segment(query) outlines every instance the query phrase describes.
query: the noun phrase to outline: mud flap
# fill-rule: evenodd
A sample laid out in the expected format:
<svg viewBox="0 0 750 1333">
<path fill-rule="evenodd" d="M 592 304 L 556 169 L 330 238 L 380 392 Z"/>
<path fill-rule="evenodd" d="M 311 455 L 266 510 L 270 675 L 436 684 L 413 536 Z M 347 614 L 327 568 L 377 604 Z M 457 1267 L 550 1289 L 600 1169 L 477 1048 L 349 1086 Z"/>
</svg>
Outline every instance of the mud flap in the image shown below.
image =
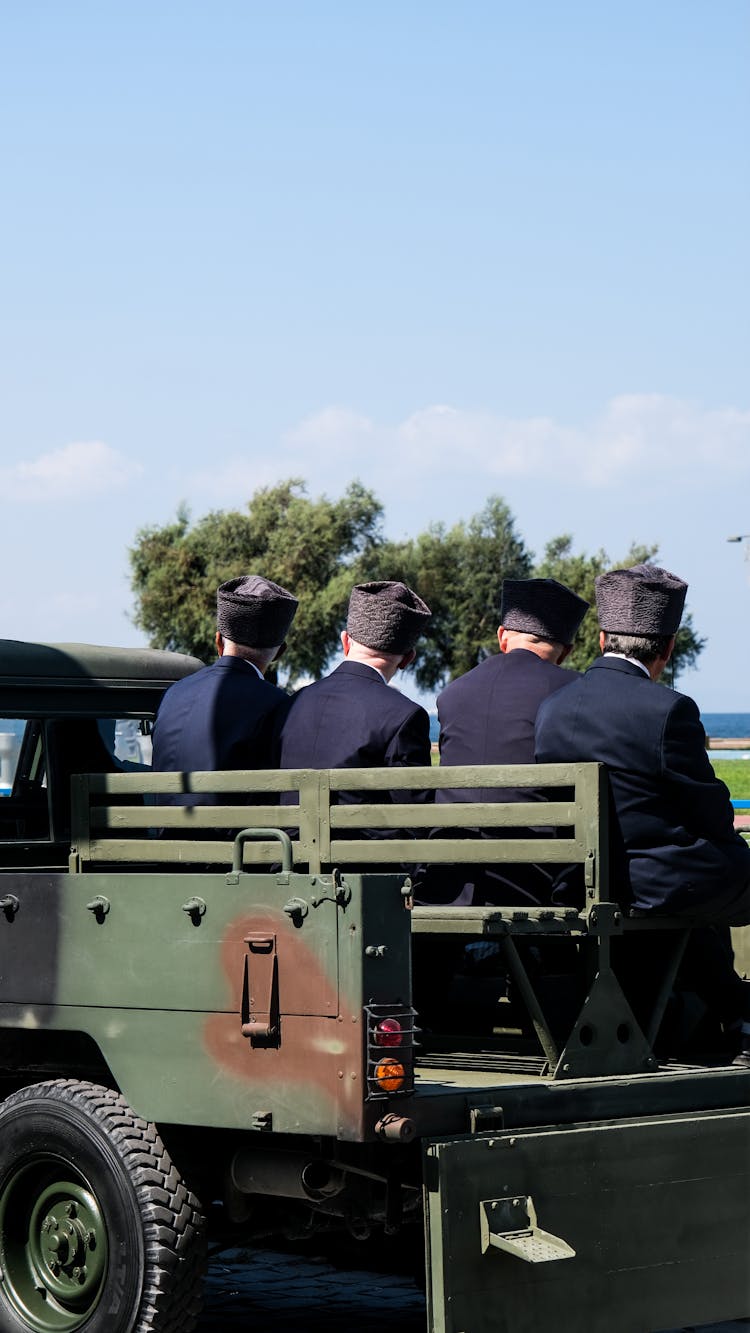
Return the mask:
<svg viewBox="0 0 750 1333">
<path fill-rule="evenodd" d="M 606 1328 L 608 1333 L 646 1333 L 750 1315 L 750 1283 L 746 1261 L 750 1247 L 750 1111 L 720 1111 L 477 1135 L 426 1143 L 424 1165 L 429 1327 L 431 1333 L 583 1333 Z"/>
</svg>

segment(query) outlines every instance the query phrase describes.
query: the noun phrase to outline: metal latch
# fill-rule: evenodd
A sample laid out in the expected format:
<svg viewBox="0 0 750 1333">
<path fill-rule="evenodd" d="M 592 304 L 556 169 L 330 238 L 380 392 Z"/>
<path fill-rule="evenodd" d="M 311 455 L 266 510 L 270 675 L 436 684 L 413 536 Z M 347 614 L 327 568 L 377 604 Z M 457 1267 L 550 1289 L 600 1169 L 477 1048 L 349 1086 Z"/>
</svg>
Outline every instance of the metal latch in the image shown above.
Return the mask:
<svg viewBox="0 0 750 1333">
<path fill-rule="evenodd" d="M 253 933 L 243 938 L 247 948 L 244 958 L 241 1007 L 241 1034 L 254 1042 L 278 1041 L 279 1028 L 278 1011 L 278 989 L 276 935 Z"/>
<path fill-rule="evenodd" d="M 531 1196 L 517 1196 L 480 1202 L 481 1249 L 484 1254 L 491 1247 L 495 1247 L 515 1257 L 531 1263 L 540 1263 L 575 1257 L 575 1250 L 562 1239 L 538 1228 L 535 1208 Z"/>
</svg>

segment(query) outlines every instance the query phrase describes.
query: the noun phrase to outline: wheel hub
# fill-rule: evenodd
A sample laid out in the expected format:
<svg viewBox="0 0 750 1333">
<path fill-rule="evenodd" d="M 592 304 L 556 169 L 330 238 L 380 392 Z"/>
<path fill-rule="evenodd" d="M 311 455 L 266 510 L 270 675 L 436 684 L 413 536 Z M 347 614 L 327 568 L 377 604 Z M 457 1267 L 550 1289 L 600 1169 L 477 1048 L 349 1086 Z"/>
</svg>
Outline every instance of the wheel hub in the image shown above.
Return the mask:
<svg viewBox="0 0 750 1333">
<path fill-rule="evenodd" d="M 20 1167 L 5 1185 L 0 1208 L 0 1234 L 5 1229 L 3 1248 L 3 1286 L 7 1296 L 35 1333 L 75 1333 L 96 1306 L 107 1267 L 107 1233 L 99 1202 L 84 1180 L 61 1179 L 60 1163 L 47 1162 Z"/>
</svg>

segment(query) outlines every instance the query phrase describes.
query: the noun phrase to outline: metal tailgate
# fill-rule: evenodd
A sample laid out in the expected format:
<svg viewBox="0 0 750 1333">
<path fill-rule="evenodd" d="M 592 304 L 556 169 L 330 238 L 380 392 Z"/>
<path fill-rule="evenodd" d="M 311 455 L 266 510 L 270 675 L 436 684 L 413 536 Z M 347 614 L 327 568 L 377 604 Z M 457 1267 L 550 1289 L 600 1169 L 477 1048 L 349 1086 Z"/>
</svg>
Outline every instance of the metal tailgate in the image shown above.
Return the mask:
<svg viewBox="0 0 750 1333">
<path fill-rule="evenodd" d="M 593 1333 L 641 1333 L 750 1315 L 750 1220 L 750 1111 L 731 1110 L 465 1136 L 426 1143 L 424 1167 L 430 1333 L 560 1333 Z"/>
</svg>

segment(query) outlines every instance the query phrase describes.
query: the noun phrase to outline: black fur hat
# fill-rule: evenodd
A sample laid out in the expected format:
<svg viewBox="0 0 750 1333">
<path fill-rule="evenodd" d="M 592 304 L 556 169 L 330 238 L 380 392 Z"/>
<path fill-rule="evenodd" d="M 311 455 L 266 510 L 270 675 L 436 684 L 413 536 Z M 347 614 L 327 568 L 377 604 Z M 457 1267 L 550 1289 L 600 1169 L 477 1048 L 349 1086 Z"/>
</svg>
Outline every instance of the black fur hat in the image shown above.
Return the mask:
<svg viewBox="0 0 750 1333">
<path fill-rule="evenodd" d="M 431 611 L 424 601 L 403 582 L 375 581 L 354 586 L 350 597 L 346 632 L 357 642 L 371 648 L 389 653 L 406 653 L 412 648 L 431 617 Z"/>
<path fill-rule="evenodd" d="M 503 581 L 500 623 L 504 628 L 536 635 L 544 640 L 568 645 L 572 644 L 585 614 L 590 604 L 563 584 L 552 578 L 540 579 L 507 579 Z"/>
<path fill-rule="evenodd" d="M 648 564 L 640 564 L 630 568 L 613 570 L 596 578 L 596 602 L 600 626 L 605 632 L 650 636 L 673 636 L 679 627 L 687 590 L 688 584 L 663 568 Z"/>
<path fill-rule="evenodd" d="M 278 646 L 285 640 L 298 606 L 298 600 L 283 587 L 259 575 L 247 575 L 232 579 L 221 584 L 217 592 L 217 627 L 222 637 L 240 645 L 260 649 Z"/>
</svg>

